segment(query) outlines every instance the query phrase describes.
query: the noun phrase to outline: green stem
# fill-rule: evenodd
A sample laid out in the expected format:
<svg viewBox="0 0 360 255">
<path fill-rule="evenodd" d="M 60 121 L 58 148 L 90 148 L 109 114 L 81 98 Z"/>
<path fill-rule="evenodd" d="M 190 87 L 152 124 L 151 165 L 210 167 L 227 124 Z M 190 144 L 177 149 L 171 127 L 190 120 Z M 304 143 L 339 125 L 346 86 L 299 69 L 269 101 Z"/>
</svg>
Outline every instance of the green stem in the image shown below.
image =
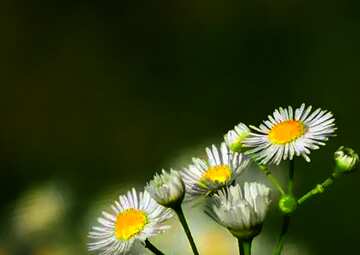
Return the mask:
<svg viewBox="0 0 360 255">
<path fill-rule="evenodd" d="M 281 231 L 276 247 L 273 253 L 273 255 L 280 255 L 282 251 L 284 245 L 285 237 L 288 231 L 290 222 L 290 215 L 284 215 L 283 220 L 282 228 Z M 288 190 L 288 194 L 292 196 L 293 195 L 294 181 L 295 162 L 294 160 L 290 160 L 289 165 L 289 171 Z"/>
<path fill-rule="evenodd" d="M 248 240 L 244 240 L 238 239 L 239 250 L 239 254 L 242 255 L 251 255 L 251 251 L 252 239 Z"/>
<path fill-rule="evenodd" d="M 188 239 L 194 255 L 199 255 L 199 253 L 197 249 L 194 241 L 192 236 L 188 225 L 186 220 L 185 216 L 181 207 L 181 205 L 180 205 L 173 208 L 177 215 L 179 219 L 179 220 L 183 227 Z"/>
<path fill-rule="evenodd" d="M 147 239 L 145 241 L 145 247 L 154 253 L 154 254 L 159 255 L 164 255 L 164 253 L 159 250 Z"/>
<path fill-rule="evenodd" d="M 289 170 L 289 174 L 288 189 L 288 193 L 292 195 L 293 194 L 294 182 L 294 174 L 295 164 L 295 160 L 290 160 Z"/>
<path fill-rule="evenodd" d="M 278 180 L 273 176 L 271 172 L 266 165 L 258 165 L 259 169 L 264 173 L 274 186 L 281 194 L 281 195 L 285 195 L 285 192 L 282 187 Z"/>
<path fill-rule="evenodd" d="M 299 199 L 298 200 L 298 204 L 300 205 L 305 202 L 305 201 L 318 194 L 322 193 L 330 186 L 334 183 L 335 179 L 339 177 L 339 174 L 335 172 L 333 174 L 320 184 L 318 184 L 311 190 L 305 194 Z"/>
<path fill-rule="evenodd" d="M 290 221 L 290 217 L 287 215 L 285 216 L 284 216 L 282 228 L 277 244 L 273 252 L 273 255 L 280 255 L 282 251 L 284 245 L 285 237 L 288 231 Z"/>
</svg>

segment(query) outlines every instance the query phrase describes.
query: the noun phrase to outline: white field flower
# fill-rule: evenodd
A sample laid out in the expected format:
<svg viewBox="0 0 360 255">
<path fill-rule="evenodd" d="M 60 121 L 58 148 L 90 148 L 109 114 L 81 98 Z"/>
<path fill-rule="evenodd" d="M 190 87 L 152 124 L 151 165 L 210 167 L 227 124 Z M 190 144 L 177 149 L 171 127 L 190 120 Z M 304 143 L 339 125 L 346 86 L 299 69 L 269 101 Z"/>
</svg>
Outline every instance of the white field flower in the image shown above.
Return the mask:
<svg viewBox="0 0 360 255">
<path fill-rule="evenodd" d="M 236 152 L 240 152 L 244 149 L 243 146 L 243 142 L 250 134 L 250 130 L 245 124 L 241 123 L 240 123 L 234 127 L 235 128 L 229 131 L 225 134 L 224 139 L 227 145 L 232 151 Z"/>
<path fill-rule="evenodd" d="M 155 174 L 154 178 L 146 185 L 145 189 L 148 191 L 152 198 L 160 204 L 166 207 L 173 207 L 181 204 L 185 194 L 185 185 L 183 181 L 179 172 L 171 169 L 169 173 L 164 170 L 163 169 L 161 174 Z"/>
<path fill-rule="evenodd" d="M 239 184 L 225 188 L 210 198 L 205 212 L 218 223 L 227 228 L 236 237 L 240 239 L 250 239 L 259 234 L 271 202 L 270 197 L 270 189 L 265 185 L 253 182 L 254 183 L 245 183 L 242 191 Z"/>
<path fill-rule="evenodd" d="M 293 111 L 292 107 L 276 109 L 272 116 L 268 116 L 268 120 L 264 121 L 259 127 L 249 126 L 258 133 L 252 132 L 244 142 L 245 146 L 252 148 L 247 153 L 254 156 L 256 160 L 263 164 L 271 163 L 278 164 L 283 160 L 293 159 L 294 155 L 299 156 L 303 156 L 306 161 L 310 162 L 309 154 L 311 150 L 318 149 L 325 144 L 329 137 L 334 135 L 336 129 L 335 124 L 335 120 L 332 113 L 319 108 L 311 113 L 312 106 L 305 107 L 304 103 L 301 106 Z"/>
<path fill-rule="evenodd" d="M 219 189 L 232 183 L 247 165 L 249 161 L 242 153 L 231 153 L 225 143 L 221 143 L 220 152 L 216 146 L 212 145 L 212 149 L 206 147 L 206 151 L 208 159 L 207 161 L 197 158 L 193 158 L 193 163 L 182 171 L 182 175 L 186 189 L 186 199 L 189 200 L 202 195 L 207 195 Z"/>
<path fill-rule="evenodd" d="M 163 207 L 155 202 L 150 196 L 148 192 L 143 192 L 137 193 L 134 188 L 125 195 L 120 195 L 118 200 L 111 206 L 114 213 L 103 212 L 103 217 L 98 218 L 99 226 L 93 226 L 89 234 L 91 240 L 88 244 L 89 251 L 96 251 L 103 255 L 122 254 L 138 254 L 133 249 L 148 238 L 158 234 L 169 228 L 170 227 L 163 222 L 172 217 L 171 210 Z"/>
</svg>

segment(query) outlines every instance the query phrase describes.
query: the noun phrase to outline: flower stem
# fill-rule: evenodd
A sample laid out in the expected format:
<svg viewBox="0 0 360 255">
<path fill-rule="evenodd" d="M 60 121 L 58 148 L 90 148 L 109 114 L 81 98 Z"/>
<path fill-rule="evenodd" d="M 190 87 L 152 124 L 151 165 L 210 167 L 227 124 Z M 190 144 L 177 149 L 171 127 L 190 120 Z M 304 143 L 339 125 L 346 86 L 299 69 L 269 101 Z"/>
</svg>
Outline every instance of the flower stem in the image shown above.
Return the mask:
<svg viewBox="0 0 360 255">
<path fill-rule="evenodd" d="M 239 250 L 239 254 L 242 255 L 251 255 L 251 249 L 252 239 L 248 240 L 244 240 L 238 239 Z"/>
<path fill-rule="evenodd" d="M 192 236 L 188 225 L 186 220 L 185 216 L 181 207 L 181 205 L 180 205 L 173 208 L 177 215 L 179 219 L 179 220 L 183 227 L 186 234 L 191 247 L 194 255 L 199 255 L 199 253 L 197 249 L 194 241 Z"/>
<path fill-rule="evenodd" d="M 274 186 L 281 194 L 282 195 L 286 194 L 282 187 L 278 180 L 273 176 L 271 172 L 266 165 L 262 165 L 258 164 L 259 169 L 264 173 Z"/>
<path fill-rule="evenodd" d="M 283 219 L 283 223 L 281 232 L 276 246 L 273 252 L 273 255 L 280 255 L 282 251 L 284 244 L 285 237 L 288 231 L 290 221 L 290 217 L 287 215 L 285 215 Z"/>
<path fill-rule="evenodd" d="M 318 194 L 322 193 L 330 186 L 334 183 L 335 179 L 339 177 L 339 174 L 335 172 L 334 171 L 330 177 L 329 177 L 324 181 L 320 184 L 318 184 L 311 190 L 305 194 L 299 199 L 298 200 L 298 204 L 300 205 L 310 198 Z"/>
<path fill-rule="evenodd" d="M 284 245 L 285 237 L 288 231 L 290 222 L 290 215 L 284 215 L 283 220 L 282 228 L 280 234 L 277 244 L 273 253 L 273 255 L 280 255 L 282 251 Z M 290 159 L 289 165 L 289 171 L 288 190 L 288 194 L 293 195 L 294 181 L 294 180 L 295 161 Z"/>
<path fill-rule="evenodd" d="M 153 252 L 154 254 L 159 255 L 164 255 L 164 253 L 159 250 L 147 239 L 145 241 L 145 248 L 146 248 Z"/>
<path fill-rule="evenodd" d="M 295 160 L 290 160 L 289 167 L 289 174 L 288 189 L 288 193 L 292 195 L 293 194 L 294 182 L 294 174 L 295 164 Z"/>
</svg>

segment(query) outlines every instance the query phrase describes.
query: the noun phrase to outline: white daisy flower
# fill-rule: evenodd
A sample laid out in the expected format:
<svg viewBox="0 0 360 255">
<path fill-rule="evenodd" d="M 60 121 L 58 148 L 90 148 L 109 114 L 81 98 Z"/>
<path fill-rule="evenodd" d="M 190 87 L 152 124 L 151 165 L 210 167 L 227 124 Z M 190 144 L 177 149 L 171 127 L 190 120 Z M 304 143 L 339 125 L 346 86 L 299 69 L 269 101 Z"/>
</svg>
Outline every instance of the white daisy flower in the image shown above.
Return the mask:
<svg viewBox="0 0 360 255">
<path fill-rule="evenodd" d="M 212 145 L 212 149 L 206 148 L 206 152 L 208 157 L 208 162 L 198 158 L 192 158 L 193 164 L 183 170 L 182 174 L 186 189 L 186 199 L 189 200 L 202 195 L 207 195 L 219 189 L 232 183 L 247 165 L 249 160 L 245 158 L 243 154 L 230 152 L 225 143 L 221 143 L 220 153 L 216 146 Z"/>
<path fill-rule="evenodd" d="M 305 107 L 305 104 L 302 105 L 294 111 L 290 105 L 287 109 L 281 108 L 274 110 L 273 116 L 268 116 L 268 120 L 261 124 L 259 128 L 253 126 L 249 126 L 259 133 L 252 133 L 244 142 L 245 146 L 253 148 L 246 152 L 254 155 L 256 160 L 263 164 L 271 163 L 278 164 L 283 160 L 289 159 L 293 159 L 294 155 L 304 157 L 306 161 L 310 161 L 309 155 L 311 150 L 319 149 L 321 145 L 325 145 L 325 141 L 327 141 L 329 136 L 333 136 L 336 129 L 335 124 L 335 120 L 332 113 L 319 108 L 311 113 L 312 106 Z"/>
<path fill-rule="evenodd" d="M 185 186 L 183 181 L 179 172 L 171 169 L 169 173 L 164 170 L 163 169 L 161 174 L 155 174 L 154 178 L 146 185 L 145 189 L 148 191 L 152 198 L 160 204 L 167 207 L 173 207 L 181 204 L 185 194 Z"/>
<path fill-rule="evenodd" d="M 224 139 L 226 143 L 231 150 L 235 152 L 241 152 L 243 149 L 243 141 L 248 137 L 250 133 L 250 129 L 244 124 L 243 123 L 239 123 L 239 124 L 235 126 L 233 130 L 228 131 L 224 137 Z"/>
<path fill-rule="evenodd" d="M 227 228 L 236 237 L 240 239 L 250 239 L 257 235 L 260 232 L 271 202 L 270 197 L 270 189 L 264 185 L 254 182 L 252 183 L 245 183 L 243 190 L 241 188 L 239 184 L 232 186 L 220 191 L 209 199 L 206 209 L 206 213 L 218 223 Z"/>
<path fill-rule="evenodd" d="M 172 217 L 171 209 L 167 209 L 156 203 L 150 196 L 148 192 L 143 192 L 137 193 L 134 188 L 125 195 L 120 195 L 118 200 L 111 206 L 114 213 L 103 212 L 103 217 L 98 218 L 99 226 L 94 226 L 88 235 L 91 240 L 88 245 L 89 251 L 98 251 L 100 255 L 125 254 L 139 254 L 134 252 L 133 249 L 139 246 L 139 242 L 143 242 L 150 237 L 159 234 L 170 227 L 167 225 L 163 225 L 164 221 Z"/>
</svg>

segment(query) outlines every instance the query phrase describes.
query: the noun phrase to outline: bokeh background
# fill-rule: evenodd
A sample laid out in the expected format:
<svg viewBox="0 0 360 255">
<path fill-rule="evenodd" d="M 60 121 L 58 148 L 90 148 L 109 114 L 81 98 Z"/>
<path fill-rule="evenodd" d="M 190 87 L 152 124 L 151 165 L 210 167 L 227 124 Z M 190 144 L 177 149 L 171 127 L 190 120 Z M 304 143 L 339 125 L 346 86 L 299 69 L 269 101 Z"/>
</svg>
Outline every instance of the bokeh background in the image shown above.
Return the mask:
<svg viewBox="0 0 360 255">
<path fill-rule="evenodd" d="M 298 106 L 303 102 L 331 110 L 337 118 L 338 134 L 327 146 L 312 154 L 312 165 L 300 159 L 296 162 L 296 190 L 300 195 L 328 176 L 333 166 L 332 153 L 342 144 L 360 150 L 359 111 L 360 2 L 355 0 L 329 1 L 267 1 L 263 0 L 217 1 L 194 0 L 190 1 L 40 1 L 2 0 L 0 11 L 0 85 L 0 188 L 0 255 L 86 255 L 87 232 L 98 216 L 122 192 L 133 186 L 140 188 L 158 169 L 185 166 L 192 156 L 204 155 L 204 146 L 221 142 L 222 135 L 240 121 L 258 125 L 275 107 L 290 105 Z M 329 192 L 309 202 L 294 217 L 284 254 L 357 254 L 360 237 L 359 172 L 336 182 Z M 230 235 L 207 219 L 201 212 L 187 207 L 186 212 L 203 254 L 236 254 L 236 245 Z M 279 231 L 280 218 L 274 208 L 264 228 L 264 234 L 255 241 L 254 254 L 269 254 Z M 190 254 L 178 223 L 174 221 L 170 234 L 153 239 L 168 254 Z M 260 180 L 262 176 L 254 169 L 248 169 L 244 178 Z M 284 179 L 285 169 L 274 169 L 275 174 Z"/>
</svg>

